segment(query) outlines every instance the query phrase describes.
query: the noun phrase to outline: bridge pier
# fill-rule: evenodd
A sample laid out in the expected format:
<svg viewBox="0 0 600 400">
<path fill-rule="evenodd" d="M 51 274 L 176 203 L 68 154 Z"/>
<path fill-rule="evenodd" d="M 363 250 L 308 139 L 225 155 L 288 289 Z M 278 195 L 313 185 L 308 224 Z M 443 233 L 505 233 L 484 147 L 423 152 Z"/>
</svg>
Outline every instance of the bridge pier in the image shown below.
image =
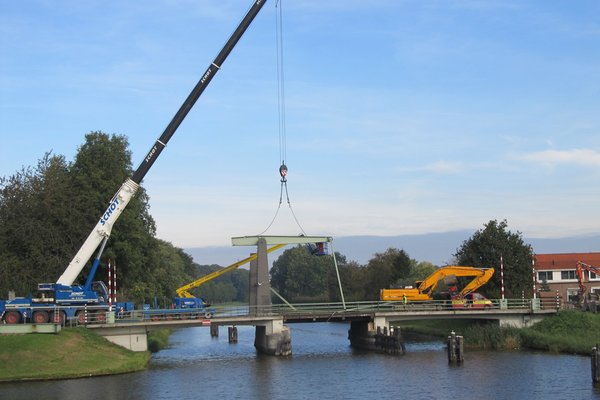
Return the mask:
<svg viewBox="0 0 600 400">
<path fill-rule="evenodd" d="M 255 326 L 255 338 L 254 345 L 257 350 L 261 353 L 269 355 L 282 356 L 288 356 L 292 354 L 291 339 L 291 332 L 289 328 L 283 324 L 283 319 L 274 319 Z"/>
<path fill-rule="evenodd" d="M 372 321 L 352 321 L 348 333 L 348 338 L 352 347 L 372 351 L 382 351 L 387 353 L 396 354 L 400 353 L 404 354 L 405 350 L 404 343 L 399 330 L 390 327 L 387 318 L 375 316 Z"/>
</svg>

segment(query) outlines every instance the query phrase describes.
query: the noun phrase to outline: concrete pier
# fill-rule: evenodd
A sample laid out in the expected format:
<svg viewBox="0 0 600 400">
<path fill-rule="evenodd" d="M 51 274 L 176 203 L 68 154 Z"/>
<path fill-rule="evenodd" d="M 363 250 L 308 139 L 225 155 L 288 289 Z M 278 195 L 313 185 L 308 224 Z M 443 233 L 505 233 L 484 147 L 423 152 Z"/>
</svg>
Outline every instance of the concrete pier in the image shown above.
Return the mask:
<svg viewBox="0 0 600 400">
<path fill-rule="evenodd" d="M 404 342 L 398 328 L 391 328 L 385 318 L 376 318 L 372 321 L 352 321 L 348 333 L 348 338 L 352 347 L 367 350 L 384 352 L 390 354 L 405 354 L 405 349 Z"/>
<path fill-rule="evenodd" d="M 278 356 L 288 356 L 292 354 L 291 337 L 291 333 L 289 327 L 283 325 L 283 320 L 279 319 L 256 326 L 254 346 L 260 352 L 264 354 Z"/>
</svg>

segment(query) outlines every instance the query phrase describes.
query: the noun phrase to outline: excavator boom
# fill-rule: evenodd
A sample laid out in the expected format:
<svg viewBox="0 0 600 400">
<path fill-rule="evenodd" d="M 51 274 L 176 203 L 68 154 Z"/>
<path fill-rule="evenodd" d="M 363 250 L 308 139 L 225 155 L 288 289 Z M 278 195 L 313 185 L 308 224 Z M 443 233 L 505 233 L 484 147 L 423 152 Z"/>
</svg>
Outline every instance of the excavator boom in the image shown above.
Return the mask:
<svg viewBox="0 0 600 400">
<path fill-rule="evenodd" d="M 472 292 L 486 283 L 490 280 L 494 273 L 494 268 L 478 268 L 467 266 L 447 266 L 438 269 L 426 278 L 415 288 L 391 289 L 381 289 L 379 298 L 383 301 L 400 301 L 404 300 L 419 301 L 431 300 L 433 292 L 437 286 L 439 281 L 449 276 L 464 277 L 473 277 L 475 278 L 464 287 L 460 294 L 462 296 Z"/>
</svg>

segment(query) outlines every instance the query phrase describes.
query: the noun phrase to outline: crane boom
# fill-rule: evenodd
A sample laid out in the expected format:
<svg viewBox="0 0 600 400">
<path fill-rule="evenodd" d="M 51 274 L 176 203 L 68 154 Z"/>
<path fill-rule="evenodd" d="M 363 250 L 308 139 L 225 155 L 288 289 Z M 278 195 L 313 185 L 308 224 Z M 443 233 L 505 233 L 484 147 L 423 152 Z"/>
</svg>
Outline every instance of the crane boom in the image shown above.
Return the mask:
<svg viewBox="0 0 600 400">
<path fill-rule="evenodd" d="M 72 285 L 102 241 L 110 236 L 113 225 L 138 190 L 141 182 L 164 148 L 186 116 L 205 89 L 264 4 L 267 0 L 254 0 L 253 4 L 248 11 L 245 16 L 217 56 L 207 69 L 168 125 L 139 165 L 132 177 L 127 180 L 113 197 L 101 218 L 58 280 L 56 284 Z"/>
</svg>

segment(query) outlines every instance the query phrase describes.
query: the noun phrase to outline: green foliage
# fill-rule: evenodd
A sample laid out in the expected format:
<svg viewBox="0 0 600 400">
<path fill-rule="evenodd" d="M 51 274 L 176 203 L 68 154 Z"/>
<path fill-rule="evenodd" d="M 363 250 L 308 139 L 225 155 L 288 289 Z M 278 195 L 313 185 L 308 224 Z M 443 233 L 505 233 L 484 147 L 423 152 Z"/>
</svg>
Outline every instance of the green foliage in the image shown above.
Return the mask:
<svg viewBox="0 0 600 400">
<path fill-rule="evenodd" d="M 412 271 L 412 268 L 415 264 L 404 250 L 389 248 L 383 253 L 376 253 L 367 265 L 367 274 L 366 278 L 367 286 L 365 290 L 365 300 L 378 300 L 380 289 L 389 287 L 399 281 L 408 278 Z"/>
<path fill-rule="evenodd" d="M 167 329 L 156 329 L 158 330 L 153 330 L 148 333 L 147 339 L 148 349 L 151 353 L 155 353 L 167 347 L 171 330 Z"/>
<path fill-rule="evenodd" d="M 554 316 L 547 318 L 533 326 L 522 331 L 522 339 L 524 346 L 529 348 L 557 352 L 562 352 L 588 355 L 592 348 L 600 343 L 600 315 L 586 312 L 565 310 L 558 313 Z"/>
<path fill-rule="evenodd" d="M 600 344 L 600 315 L 588 312 L 565 310 L 544 319 L 531 327 L 522 329 L 507 327 L 499 327 L 497 323 L 482 323 L 471 320 L 446 320 L 412 321 L 402 325 L 403 330 L 442 337 L 446 337 L 452 330 L 465 337 L 465 346 L 480 349 L 511 350 L 520 348 L 574 354 L 589 355 L 592 348 Z"/>
<path fill-rule="evenodd" d="M 273 263 L 273 267 L 270 272 L 271 278 L 271 285 L 276 290 L 285 298 L 289 301 L 298 302 L 324 302 L 329 300 L 328 270 L 333 267 L 333 261 L 331 256 L 316 256 L 311 254 L 305 246 L 298 246 L 287 250 Z"/>
<path fill-rule="evenodd" d="M 123 136 L 92 132 L 87 134 L 72 163 L 68 163 L 64 157 L 46 153 L 35 168 L 25 168 L 10 177 L 0 177 L 0 259 L 2 263 L 0 270 L 0 298 L 4 298 L 9 290 L 13 290 L 19 295 L 26 295 L 35 289 L 38 283 L 56 281 L 87 237 L 108 205 L 112 196 L 132 173 L 131 158 L 127 139 Z M 142 186 L 115 224 L 95 279 L 106 281 L 108 258 L 117 266 L 119 300 L 135 301 L 138 305 L 158 300 L 161 305 L 170 306 L 175 289 L 197 278 L 197 266 L 189 255 L 169 243 L 155 238 L 155 223 L 149 212 L 149 197 Z M 221 301 L 246 300 L 248 291 L 247 275 L 235 271 L 229 284 L 215 283 L 211 296 Z M 80 283 L 85 282 L 91 261 L 78 278 Z"/>
<path fill-rule="evenodd" d="M 478 231 L 469 239 L 465 241 L 455 254 L 458 265 L 487 268 L 491 267 L 495 268 L 494 276 L 480 291 L 490 298 L 499 298 L 501 294 L 501 281 L 500 266 L 502 257 L 504 269 L 505 296 L 510 297 L 521 297 L 523 291 L 527 297 L 532 295 L 532 267 L 533 251 L 530 245 L 524 243 L 520 232 L 514 233 L 507 230 L 507 224 L 506 220 L 500 222 L 493 220 L 485 225 L 484 229 Z"/>
<path fill-rule="evenodd" d="M 274 289 L 290 302 L 341 302 L 341 295 L 335 265 L 331 256 L 313 256 L 303 245 L 287 250 L 274 262 L 271 271 L 271 283 Z M 383 253 L 377 253 L 367 266 L 362 266 L 353 261 L 348 262 L 345 256 L 335 253 L 345 301 L 379 300 L 379 290 L 403 281 L 421 279 L 433 272 L 434 266 L 429 262 L 418 263 L 410 258 L 404 250 L 391 248 Z M 273 297 L 274 302 L 281 301 L 277 298 Z"/>
</svg>

